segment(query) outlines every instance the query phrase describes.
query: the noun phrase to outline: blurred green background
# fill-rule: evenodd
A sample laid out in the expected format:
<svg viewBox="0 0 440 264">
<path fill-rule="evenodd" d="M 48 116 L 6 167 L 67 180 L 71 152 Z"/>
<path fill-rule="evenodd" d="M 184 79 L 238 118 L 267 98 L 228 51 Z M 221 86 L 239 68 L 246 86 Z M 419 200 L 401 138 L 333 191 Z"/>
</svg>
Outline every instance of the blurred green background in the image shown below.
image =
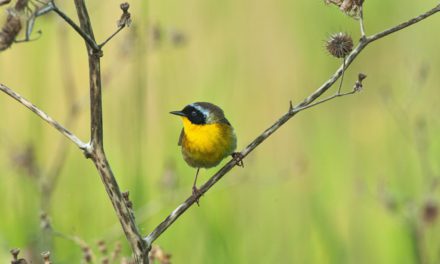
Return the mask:
<svg viewBox="0 0 440 264">
<path fill-rule="evenodd" d="M 439 42 L 440 15 L 438 15 L 370 45 L 356 60 L 345 75 L 344 90 L 351 89 L 360 71 L 368 75 L 361 93 L 329 102 L 301 113 L 290 121 L 246 158 L 244 168 L 235 168 L 201 199 L 201 207 L 192 207 L 156 241 L 178 263 L 440 263 L 440 226 L 437 217 L 440 143 Z M 344 31 L 359 39 L 358 22 L 320 1 L 249 1 L 193 1 L 130 1 L 133 23 L 106 46 L 102 58 L 105 148 L 122 190 L 129 190 L 142 233 L 147 234 L 190 194 L 195 171 L 183 162 L 177 142 L 182 122 L 168 113 L 196 101 L 209 101 L 221 106 L 236 130 L 240 150 L 288 110 L 289 100 L 298 103 L 332 75 L 341 62 L 327 54 L 323 42 L 332 32 Z M 99 259 L 96 241 L 104 239 L 111 251 L 116 240 L 122 242 L 124 256 L 131 254 L 95 168 L 74 145 L 24 107 L 5 95 L 0 94 L 0 263 L 9 263 L 11 248 L 19 247 L 33 263 L 40 263 L 39 252 L 50 249 L 54 263 L 80 263 L 82 250 L 70 241 L 41 232 L 39 214 L 46 207 L 54 229 L 67 235 L 78 236 L 91 246 Z M 37 19 L 35 29 L 44 31 L 42 37 L 36 41 L 15 45 L 0 54 L 0 81 L 30 100 L 86 141 L 89 136 L 88 73 L 84 42 L 54 13 Z M 413 17 L 433 7 L 437 1 L 365 1 L 365 22 L 367 34 L 372 34 Z M 97 40 L 103 40 L 114 31 L 120 14 L 119 1 L 87 1 Z M 67 146 L 66 157 L 49 205 L 39 187 L 43 177 L 52 169 L 63 145 Z M 60 8 L 77 21 L 73 3 L 57 1 Z M 78 115 L 72 121 L 67 121 L 72 101 L 77 102 Z M 199 184 L 216 172 L 216 168 L 201 171 Z"/>
</svg>

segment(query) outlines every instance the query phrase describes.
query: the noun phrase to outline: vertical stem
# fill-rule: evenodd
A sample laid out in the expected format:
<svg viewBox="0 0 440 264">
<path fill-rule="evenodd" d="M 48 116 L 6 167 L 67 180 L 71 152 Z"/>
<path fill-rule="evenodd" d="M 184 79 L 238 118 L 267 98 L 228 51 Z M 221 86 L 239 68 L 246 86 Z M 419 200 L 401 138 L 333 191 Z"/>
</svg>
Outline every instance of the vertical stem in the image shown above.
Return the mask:
<svg viewBox="0 0 440 264">
<path fill-rule="evenodd" d="M 89 70 L 90 92 L 91 114 L 91 144 L 93 148 L 99 146 L 103 147 L 102 112 L 101 82 L 100 63 L 100 54 L 97 52 L 86 42 L 88 52 Z M 93 31 L 88 13 L 85 4 L 83 0 L 75 0 L 75 4 L 80 22 L 81 28 L 85 33 L 89 35 L 92 40 L 95 41 Z"/>
<path fill-rule="evenodd" d="M 365 29 L 364 25 L 363 8 L 363 3 L 360 7 L 359 16 L 360 27 L 361 35 L 361 39 L 365 39 L 366 37 Z"/>
<path fill-rule="evenodd" d="M 345 71 L 346 63 L 346 57 L 343 58 L 343 59 L 341 79 L 340 82 L 337 94 L 339 95 L 341 94 L 341 90 L 343 82 L 344 75 Z"/>
<path fill-rule="evenodd" d="M 135 262 L 144 264 L 148 262 L 148 250 L 146 242 L 142 238 L 137 227 L 133 216 L 123 198 L 117 182 L 104 152 L 103 135 L 102 101 L 101 86 L 100 59 L 102 53 L 101 49 L 97 50 L 87 42 L 86 43 L 88 54 L 89 67 L 90 87 L 91 123 L 91 140 L 90 144 L 92 149 L 90 156 L 94 163 L 97 169 L 123 229 L 126 237 L 131 246 Z M 75 0 L 75 4 L 80 22 L 81 28 L 93 41 L 96 45 L 89 16 L 85 5 L 84 0 Z"/>
</svg>

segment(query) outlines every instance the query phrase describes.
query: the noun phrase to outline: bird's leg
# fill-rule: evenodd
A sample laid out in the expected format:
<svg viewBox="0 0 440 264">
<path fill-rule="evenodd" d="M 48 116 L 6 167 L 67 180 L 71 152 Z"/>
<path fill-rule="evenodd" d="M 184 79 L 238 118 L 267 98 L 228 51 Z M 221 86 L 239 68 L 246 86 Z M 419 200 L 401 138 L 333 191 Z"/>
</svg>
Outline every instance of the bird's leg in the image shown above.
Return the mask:
<svg viewBox="0 0 440 264">
<path fill-rule="evenodd" d="M 196 200 L 197 205 L 199 206 L 199 191 L 196 185 L 197 183 L 197 179 L 200 168 L 197 168 L 197 169 L 193 185 L 192 190 L 192 194 Z"/>
<path fill-rule="evenodd" d="M 244 164 L 242 159 L 244 158 L 242 154 L 239 152 L 233 152 L 231 155 L 233 159 L 234 161 L 235 159 L 236 164 L 241 167 L 244 167 Z"/>
</svg>

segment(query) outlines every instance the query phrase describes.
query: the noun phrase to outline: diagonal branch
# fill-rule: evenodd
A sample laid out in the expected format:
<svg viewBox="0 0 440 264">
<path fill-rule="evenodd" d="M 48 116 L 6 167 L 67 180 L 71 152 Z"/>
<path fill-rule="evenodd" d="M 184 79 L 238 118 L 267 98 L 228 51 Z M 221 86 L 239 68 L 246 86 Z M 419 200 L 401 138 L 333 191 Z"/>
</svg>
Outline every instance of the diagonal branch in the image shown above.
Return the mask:
<svg viewBox="0 0 440 264">
<path fill-rule="evenodd" d="M 418 16 L 400 24 L 383 31 L 371 36 L 368 38 L 368 42 L 371 42 L 381 38 L 412 25 L 421 21 L 436 13 L 440 11 L 440 2 L 437 6 L 426 12 Z"/>
<path fill-rule="evenodd" d="M 297 105 L 293 107 L 260 135 L 245 148 L 241 152 L 241 156 L 245 157 L 291 118 L 301 111 L 310 108 L 312 103 L 328 90 L 339 79 L 342 74 L 343 70 L 346 70 L 354 60 L 367 45 L 379 39 L 419 22 L 440 11 L 440 3 L 436 7 L 416 17 L 398 25 L 366 38 L 362 38 L 358 44 L 348 56 L 345 61 L 345 66 L 341 65 L 333 75 L 322 85 L 318 89 Z M 199 191 L 200 195 L 198 196 L 191 196 L 188 198 L 167 216 L 148 236 L 144 238 L 149 246 L 169 227 L 189 208 L 195 203 L 196 199 L 205 193 L 226 174 L 237 165 L 237 161 L 233 159 L 224 166 L 205 183 L 201 187 Z M 327 100 L 323 99 L 326 101 L 339 97 L 340 96 L 334 96 Z"/>
<path fill-rule="evenodd" d="M 43 111 L 23 97 L 19 94 L 13 91 L 13 90 L 2 84 L 0 84 L 0 90 L 7 94 L 29 109 L 57 130 L 68 138 L 82 150 L 87 153 L 88 149 L 88 144 L 83 142 L 75 135 Z"/>
</svg>

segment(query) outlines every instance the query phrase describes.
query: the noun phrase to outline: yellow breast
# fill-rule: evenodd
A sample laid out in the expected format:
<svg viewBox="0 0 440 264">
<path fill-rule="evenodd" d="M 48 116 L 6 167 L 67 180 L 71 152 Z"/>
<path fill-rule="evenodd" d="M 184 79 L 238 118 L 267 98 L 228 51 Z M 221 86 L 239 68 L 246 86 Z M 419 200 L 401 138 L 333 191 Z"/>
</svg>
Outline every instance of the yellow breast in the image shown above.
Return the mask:
<svg viewBox="0 0 440 264">
<path fill-rule="evenodd" d="M 219 163 L 226 157 L 233 153 L 236 147 L 236 138 L 233 129 L 229 124 L 221 123 L 207 124 L 201 125 L 193 124 L 185 117 L 183 117 L 184 133 L 182 140 L 182 153 L 185 160 L 190 166 L 198 168 L 208 168 L 216 166 Z"/>
</svg>

